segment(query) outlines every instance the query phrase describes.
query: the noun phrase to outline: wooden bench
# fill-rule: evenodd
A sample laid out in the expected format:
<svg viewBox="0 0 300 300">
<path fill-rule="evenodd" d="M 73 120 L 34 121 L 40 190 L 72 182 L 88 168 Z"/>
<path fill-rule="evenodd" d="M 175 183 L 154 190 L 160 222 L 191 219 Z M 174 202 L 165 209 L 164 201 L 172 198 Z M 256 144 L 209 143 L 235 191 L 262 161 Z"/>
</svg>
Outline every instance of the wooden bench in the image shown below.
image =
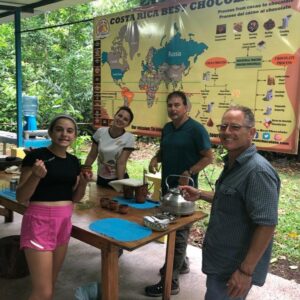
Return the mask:
<svg viewBox="0 0 300 300">
<path fill-rule="evenodd" d="M 12 144 L 17 145 L 17 134 L 15 133 L 10 132 L 6 131 L 0 131 L 0 143 L 4 144 L 3 145 L 2 151 L 3 155 L 6 155 L 6 145 L 8 144 Z"/>
<path fill-rule="evenodd" d="M 28 131 L 24 131 L 24 137 L 23 144 L 19 146 L 22 147 L 28 148 L 30 147 L 34 148 L 43 147 L 47 147 L 51 142 L 51 141 L 48 137 L 48 131 L 46 130 L 35 130 L 31 131 L 27 130 Z M 7 154 L 7 144 L 10 144 L 17 145 L 17 134 L 12 132 L 4 131 L 0 131 L 0 141 L 3 145 L 2 152 L 3 156 Z M 33 137 L 35 138 L 30 138 Z"/>
<path fill-rule="evenodd" d="M 24 133 L 24 138 L 27 139 L 34 137 L 43 137 L 48 138 L 48 130 L 25 130 Z"/>
</svg>

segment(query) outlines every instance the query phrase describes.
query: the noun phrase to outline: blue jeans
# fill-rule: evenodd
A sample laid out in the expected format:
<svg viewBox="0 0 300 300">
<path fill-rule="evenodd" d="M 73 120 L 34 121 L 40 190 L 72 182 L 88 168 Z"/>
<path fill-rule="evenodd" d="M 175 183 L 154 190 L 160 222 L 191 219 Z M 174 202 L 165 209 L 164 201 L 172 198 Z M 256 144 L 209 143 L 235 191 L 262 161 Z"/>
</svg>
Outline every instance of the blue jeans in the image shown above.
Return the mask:
<svg viewBox="0 0 300 300">
<path fill-rule="evenodd" d="M 251 286 L 246 296 L 237 298 L 230 298 L 227 294 L 227 281 L 222 280 L 213 275 L 207 275 L 206 286 L 207 288 L 205 296 L 205 300 L 245 300 L 251 288 Z"/>
</svg>

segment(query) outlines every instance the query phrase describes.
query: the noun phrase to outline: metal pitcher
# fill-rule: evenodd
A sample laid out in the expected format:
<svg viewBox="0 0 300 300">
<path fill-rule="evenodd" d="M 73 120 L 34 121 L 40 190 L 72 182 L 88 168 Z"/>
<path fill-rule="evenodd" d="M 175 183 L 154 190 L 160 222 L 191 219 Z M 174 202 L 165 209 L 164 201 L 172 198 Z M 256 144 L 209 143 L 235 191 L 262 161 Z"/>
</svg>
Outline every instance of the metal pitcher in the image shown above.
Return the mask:
<svg viewBox="0 0 300 300">
<path fill-rule="evenodd" d="M 195 203 L 184 199 L 183 194 L 179 187 L 173 188 L 169 188 L 168 179 L 170 177 L 181 177 L 189 179 L 192 183 L 192 186 L 194 186 L 194 181 L 191 177 L 180 175 L 170 175 L 166 177 L 165 182 L 168 192 L 164 195 L 166 196 L 161 197 L 161 210 L 165 212 L 168 212 L 174 215 L 180 216 L 185 215 L 191 215 L 195 210 Z"/>
</svg>

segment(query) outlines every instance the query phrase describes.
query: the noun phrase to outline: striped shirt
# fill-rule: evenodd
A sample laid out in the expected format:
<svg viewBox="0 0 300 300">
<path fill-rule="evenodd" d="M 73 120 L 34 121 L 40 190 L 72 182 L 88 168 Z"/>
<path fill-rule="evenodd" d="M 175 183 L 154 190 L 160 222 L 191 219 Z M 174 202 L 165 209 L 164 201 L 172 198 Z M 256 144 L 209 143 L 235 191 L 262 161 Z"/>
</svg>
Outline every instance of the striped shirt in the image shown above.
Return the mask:
<svg viewBox="0 0 300 300">
<path fill-rule="evenodd" d="M 257 225 L 272 226 L 277 225 L 278 213 L 278 203 L 280 187 L 280 180 L 276 172 L 269 162 L 256 152 L 256 145 L 252 145 L 237 158 L 232 168 L 229 169 L 226 160 L 224 169 L 216 183 L 216 190 L 212 206 L 210 219 L 203 246 L 203 264 L 202 269 L 204 273 L 217 275 L 222 279 L 228 279 L 245 258 L 255 229 Z M 272 242 L 271 242 L 256 267 L 253 276 L 253 284 L 260 286 L 264 284 L 268 269 L 269 260 L 271 256 Z"/>
</svg>

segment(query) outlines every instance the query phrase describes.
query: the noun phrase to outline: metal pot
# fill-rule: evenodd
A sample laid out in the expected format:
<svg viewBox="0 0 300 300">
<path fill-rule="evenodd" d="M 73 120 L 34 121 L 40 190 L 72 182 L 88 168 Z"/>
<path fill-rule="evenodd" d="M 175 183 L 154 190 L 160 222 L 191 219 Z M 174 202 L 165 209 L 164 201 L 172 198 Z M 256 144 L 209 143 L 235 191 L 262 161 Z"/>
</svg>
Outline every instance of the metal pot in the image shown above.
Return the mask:
<svg viewBox="0 0 300 300">
<path fill-rule="evenodd" d="M 165 183 L 167 187 L 168 191 L 165 196 L 161 197 L 161 210 L 165 212 L 168 212 L 174 215 L 180 216 L 187 215 L 191 215 L 195 210 L 195 203 L 184 199 L 182 192 L 178 187 L 170 189 L 167 181 L 169 177 L 173 176 L 174 177 L 181 177 L 188 178 L 192 183 L 194 187 L 194 182 L 192 178 L 187 176 L 177 175 L 170 175 L 166 177 Z"/>
</svg>

